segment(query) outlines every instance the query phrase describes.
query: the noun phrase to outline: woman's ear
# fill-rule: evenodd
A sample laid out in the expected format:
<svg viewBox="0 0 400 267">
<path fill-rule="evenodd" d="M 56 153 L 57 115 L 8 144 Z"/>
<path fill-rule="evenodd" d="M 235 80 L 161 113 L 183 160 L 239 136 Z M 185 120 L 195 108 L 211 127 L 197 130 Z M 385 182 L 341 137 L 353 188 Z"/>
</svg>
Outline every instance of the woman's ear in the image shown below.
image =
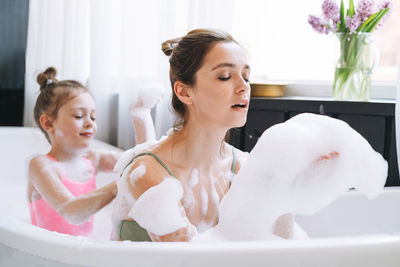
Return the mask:
<svg viewBox="0 0 400 267">
<path fill-rule="evenodd" d="M 45 114 L 42 114 L 39 119 L 41 126 L 46 132 L 50 132 L 54 130 L 53 124 L 53 120 L 52 119 L 49 115 Z"/>
<path fill-rule="evenodd" d="M 174 92 L 181 102 L 187 105 L 191 105 L 193 103 L 190 92 L 190 86 L 189 86 L 185 84 L 180 81 L 176 81 L 174 84 Z"/>
</svg>

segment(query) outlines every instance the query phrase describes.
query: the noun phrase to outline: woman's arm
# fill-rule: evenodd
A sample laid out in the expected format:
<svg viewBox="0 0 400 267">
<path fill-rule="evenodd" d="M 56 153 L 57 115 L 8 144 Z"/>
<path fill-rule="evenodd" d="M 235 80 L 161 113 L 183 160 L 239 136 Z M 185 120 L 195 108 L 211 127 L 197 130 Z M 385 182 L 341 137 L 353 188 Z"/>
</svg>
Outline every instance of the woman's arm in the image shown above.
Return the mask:
<svg viewBox="0 0 400 267">
<path fill-rule="evenodd" d="M 33 186 L 48 203 L 54 209 L 70 223 L 75 224 L 79 224 L 90 218 L 94 214 L 112 201 L 116 194 L 117 190 L 116 183 L 112 182 L 96 190 L 78 197 L 73 196 L 71 192 L 64 186 L 60 179 L 60 173 L 55 164 L 44 156 L 39 156 L 31 159 L 29 166 L 29 174 L 30 180 Z"/>
<path fill-rule="evenodd" d="M 285 239 L 291 239 L 295 238 L 296 232 L 295 234 L 296 226 L 298 230 L 297 234 L 301 234 L 302 238 L 306 238 L 306 234 L 296 223 L 294 219 L 294 215 L 292 213 L 288 213 L 280 216 L 275 222 L 274 227 L 273 233 L 276 235 L 281 237 Z M 339 154 L 336 150 L 322 156 L 315 160 L 310 164 L 310 169 L 315 169 L 324 166 L 322 165 L 328 163 L 333 160 L 339 156 Z"/>
</svg>

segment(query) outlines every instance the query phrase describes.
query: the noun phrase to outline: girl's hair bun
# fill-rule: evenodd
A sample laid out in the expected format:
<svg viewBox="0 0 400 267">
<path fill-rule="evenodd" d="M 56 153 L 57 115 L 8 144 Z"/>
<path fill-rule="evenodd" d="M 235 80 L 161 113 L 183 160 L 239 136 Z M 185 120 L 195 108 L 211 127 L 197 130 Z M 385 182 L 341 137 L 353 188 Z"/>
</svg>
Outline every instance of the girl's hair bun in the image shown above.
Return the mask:
<svg viewBox="0 0 400 267">
<path fill-rule="evenodd" d="M 57 70 L 53 67 L 49 67 L 43 72 L 38 74 L 37 79 L 38 84 L 39 84 L 41 89 L 49 85 L 57 82 L 56 76 L 57 74 Z"/>
<path fill-rule="evenodd" d="M 162 45 L 162 51 L 163 51 L 165 55 L 170 56 L 173 52 L 174 47 L 178 44 L 181 39 L 182 38 L 175 38 L 177 39 L 173 39 L 163 42 Z"/>
</svg>

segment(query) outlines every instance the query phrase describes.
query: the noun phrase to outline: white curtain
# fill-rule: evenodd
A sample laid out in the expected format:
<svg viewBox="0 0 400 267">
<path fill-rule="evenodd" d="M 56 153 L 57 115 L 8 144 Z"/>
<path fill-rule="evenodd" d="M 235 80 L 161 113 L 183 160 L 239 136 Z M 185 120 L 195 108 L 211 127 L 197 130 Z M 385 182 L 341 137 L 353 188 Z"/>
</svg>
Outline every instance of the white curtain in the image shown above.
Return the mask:
<svg viewBox="0 0 400 267">
<path fill-rule="evenodd" d="M 34 125 L 32 113 L 34 104 L 40 89 L 35 80 L 38 73 L 49 66 L 57 67 L 59 79 L 76 79 L 88 85 L 94 96 L 97 108 L 98 138 L 116 145 L 118 135 L 117 131 L 118 113 L 116 108 L 119 93 L 130 88 L 122 88 L 121 84 L 130 84 L 122 81 L 142 81 L 160 82 L 170 89 L 168 73 L 168 58 L 161 52 L 161 43 L 166 40 L 184 35 L 188 30 L 200 27 L 220 28 L 230 32 L 233 18 L 233 2 L 229 0 L 216 1 L 210 0 L 152 0 L 147 1 L 127 0 L 31 0 L 30 4 L 26 64 L 24 125 L 29 126 Z M 162 136 L 174 121 L 169 106 L 170 97 L 166 97 L 157 107 L 155 114 L 155 121 L 157 136 Z M 125 123 L 131 124 L 130 120 Z"/>
<path fill-rule="evenodd" d="M 88 76 L 89 70 L 89 18 L 87 15 L 89 12 L 89 2 L 76 0 L 62 1 L 30 1 L 27 46 L 26 57 L 25 90 L 24 125 L 29 126 L 34 125 L 33 118 L 33 108 L 39 91 L 39 87 L 36 81 L 37 74 L 49 66 L 54 66 L 58 69 L 59 75 L 62 79 L 73 79 L 85 82 Z"/>
</svg>

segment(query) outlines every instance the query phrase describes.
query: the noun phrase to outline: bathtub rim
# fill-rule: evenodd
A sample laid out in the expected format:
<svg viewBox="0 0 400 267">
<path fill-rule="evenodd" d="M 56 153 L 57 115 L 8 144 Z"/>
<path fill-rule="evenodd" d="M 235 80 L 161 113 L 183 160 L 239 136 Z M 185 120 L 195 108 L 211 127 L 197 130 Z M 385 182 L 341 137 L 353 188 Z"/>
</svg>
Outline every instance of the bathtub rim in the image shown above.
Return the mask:
<svg viewBox="0 0 400 267">
<path fill-rule="evenodd" d="M 289 255 L 293 253 L 300 254 L 304 253 L 307 255 L 321 252 L 330 254 L 341 251 L 382 251 L 383 247 L 386 254 L 379 256 L 395 256 L 399 261 L 400 237 L 395 235 L 380 235 L 348 237 L 318 238 L 307 240 L 298 240 L 282 241 L 278 240 L 258 241 L 211 243 L 187 243 L 181 242 L 171 243 L 116 241 L 97 241 L 89 238 L 69 236 L 45 230 L 15 218 L 8 218 L 0 217 L 0 233 L 1 239 L 0 243 L 28 254 L 64 263 L 71 264 L 96 266 L 132 262 L 148 257 L 156 255 L 167 260 L 175 257 L 194 256 L 212 257 L 225 255 L 231 257 L 232 255 L 246 257 L 261 257 L 265 259 L 269 256 L 278 254 Z M 20 232 L 20 228 L 25 229 L 24 234 Z"/>
<path fill-rule="evenodd" d="M 211 243 L 186 243 L 182 242 L 172 243 L 116 241 L 100 241 L 84 237 L 75 237 L 50 231 L 34 226 L 27 222 L 17 218 L 0 215 L 0 242 L 6 246 L 28 254 L 68 264 L 83 264 L 93 266 L 101 266 L 115 263 L 115 257 L 121 263 L 142 259 L 146 256 L 157 255 L 167 260 L 176 257 L 185 257 L 197 256 L 208 257 L 225 255 L 231 257 L 232 255 L 246 257 L 260 257 L 265 259 L 269 256 L 278 254 L 289 255 L 295 253 L 313 254 L 318 252 L 335 254 L 341 251 L 369 251 L 367 257 L 373 257 L 371 253 L 379 251 L 379 257 L 390 257 L 400 261 L 400 236 L 392 234 L 364 235 L 360 236 L 317 238 L 306 240 L 292 240 L 288 241 L 282 240 L 251 241 Z M 400 188 L 384 188 L 384 194 L 400 194 Z M 348 192 L 352 196 L 358 196 L 359 192 Z"/>
</svg>

